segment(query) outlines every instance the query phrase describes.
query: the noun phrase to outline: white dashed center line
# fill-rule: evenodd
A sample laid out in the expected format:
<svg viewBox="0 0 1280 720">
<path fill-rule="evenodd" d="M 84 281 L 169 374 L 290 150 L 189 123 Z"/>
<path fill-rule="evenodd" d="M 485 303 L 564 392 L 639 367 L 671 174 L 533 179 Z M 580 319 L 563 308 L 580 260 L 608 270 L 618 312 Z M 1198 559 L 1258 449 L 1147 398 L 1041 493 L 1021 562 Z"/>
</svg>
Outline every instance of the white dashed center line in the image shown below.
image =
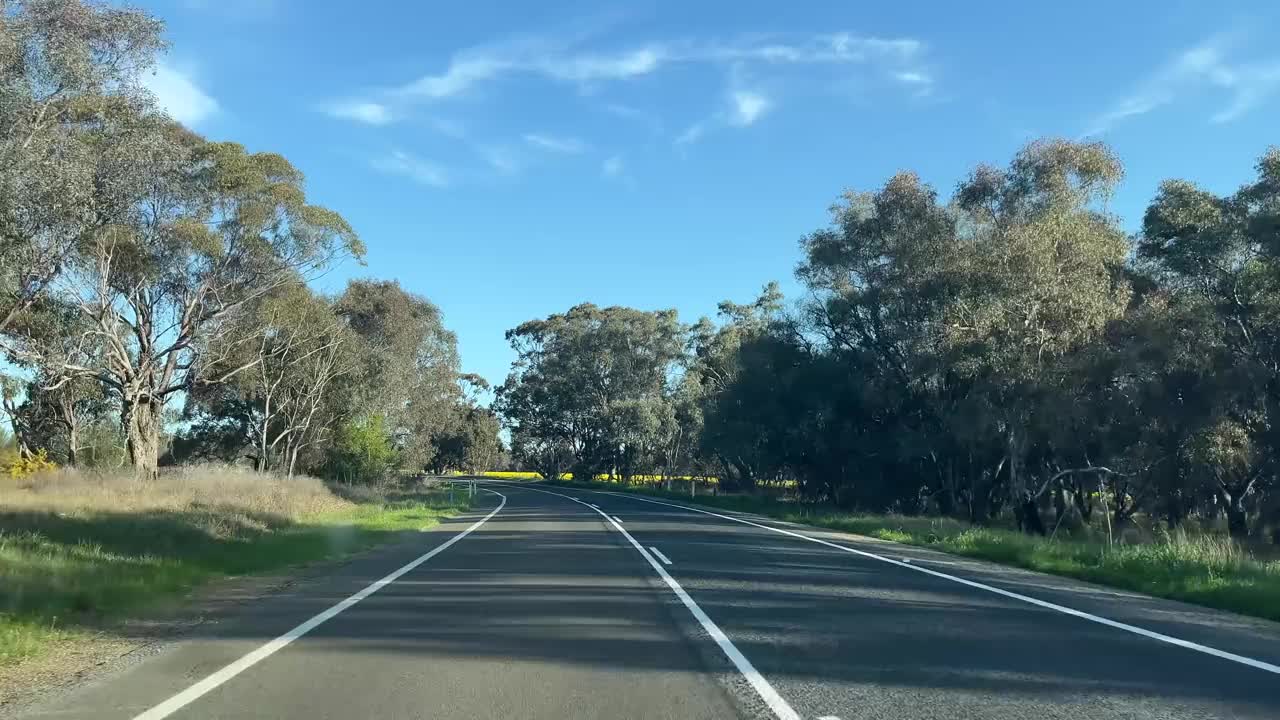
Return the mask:
<svg viewBox="0 0 1280 720">
<path fill-rule="evenodd" d="M 649 548 L 651 552 L 659 558 L 664 564 L 669 566 L 672 565 L 672 561 L 668 558 L 660 551 L 656 547 L 650 546 Z"/>
</svg>

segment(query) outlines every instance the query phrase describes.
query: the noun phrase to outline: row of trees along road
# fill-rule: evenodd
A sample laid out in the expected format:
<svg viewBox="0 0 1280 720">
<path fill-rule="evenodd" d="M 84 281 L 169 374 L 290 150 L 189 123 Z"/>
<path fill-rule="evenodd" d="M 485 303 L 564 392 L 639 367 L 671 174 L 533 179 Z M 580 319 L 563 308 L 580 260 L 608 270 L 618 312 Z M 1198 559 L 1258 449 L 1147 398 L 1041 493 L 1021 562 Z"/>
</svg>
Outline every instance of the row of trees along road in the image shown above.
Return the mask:
<svg viewBox="0 0 1280 720">
<path fill-rule="evenodd" d="M 166 117 L 139 82 L 164 47 L 161 23 L 142 12 L 81 0 L 19 0 L 0 3 L 0 346 L 6 360 L 0 393 L 20 453 L 46 449 L 62 462 L 77 464 L 91 445 L 94 461 L 115 456 L 151 476 L 163 461 L 209 458 L 252 461 L 261 470 L 320 471 L 345 478 L 374 478 L 396 469 L 485 468 L 498 452 L 497 419 L 474 402 L 477 379 L 459 373 L 456 343 L 435 306 L 388 281 L 354 281 L 338 298 L 321 297 L 306 284 L 315 274 L 366 251 L 355 232 L 337 212 L 308 202 L 301 173 L 282 156 L 204 139 Z M 127 454 L 95 451 L 118 440 Z"/>
<path fill-rule="evenodd" d="M 1087 521 L 1100 512 L 1122 525 L 1141 513 L 1176 526 L 1192 516 L 1205 522 L 1224 517 L 1233 535 L 1267 534 L 1280 543 L 1280 488 L 1276 481 L 1280 410 L 1280 151 L 1270 150 L 1257 163 L 1255 180 L 1225 197 L 1178 179 L 1162 183 L 1133 236 L 1107 206 L 1123 169 L 1106 145 L 1049 140 L 1027 145 L 1006 168 L 978 166 L 946 200 L 912 173 L 900 173 L 872 192 L 849 193 L 833 208 L 831 225 L 804 236 L 797 275 L 807 299 L 788 308 L 774 284 L 751 304 L 721 303 L 720 322 L 680 326 L 674 313 L 582 305 L 507 333 L 518 358 L 497 397 L 517 461 L 546 475 L 717 475 L 725 488 L 750 491 L 763 482 L 794 481 L 801 497 L 869 511 L 936 512 L 987 522 L 1004 515 L 1029 532 L 1045 532 L 1046 522 Z"/>
</svg>

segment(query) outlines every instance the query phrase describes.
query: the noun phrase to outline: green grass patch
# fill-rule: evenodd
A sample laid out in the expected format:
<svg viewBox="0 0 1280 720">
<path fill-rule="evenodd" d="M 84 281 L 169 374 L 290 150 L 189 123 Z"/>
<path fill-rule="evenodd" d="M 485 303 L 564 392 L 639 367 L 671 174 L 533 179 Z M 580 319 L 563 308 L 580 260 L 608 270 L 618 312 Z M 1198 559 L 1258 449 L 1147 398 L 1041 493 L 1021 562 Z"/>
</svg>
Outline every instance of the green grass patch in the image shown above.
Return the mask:
<svg viewBox="0 0 1280 720">
<path fill-rule="evenodd" d="M 1112 544 L 1060 534 L 1052 539 L 1029 536 L 1012 530 L 977 526 L 951 518 L 859 514 L 838 511 L 828 506 L 814 505 L 766 497 L 717 495 L 691 497 L 686 493 L 675 493 L 649 487 L 640 488 L 601 483 L 555 483 L 567 487 L 620 491 L 660 497 L 709 507 L 743 512 L 902 543 L 932 548 L 952 554 L 1074 578 L 1114 587 L 1280 621 L 1280 561 L 1258 558 L 1222 534 L 1179 531 L 1162 535 L 1154 541 L 1134 544 Z"/>
<path fill-rule="evenodd" d="M 462 495 L 452 504 L 446 491 L 400 492 L 357 503 L 335 499 L 326 509 L 295 516 L 255 510 L 233 502 L 105 511 L 0 507 L 0 665 L 10 665 L 37 655 L 54 643 L 111 620 L 134 615 L 179 599 L 200 586 L 218 578 L 267 572 L 303 563 L 343 556 L 398 537 L 402 532 L 427 527 L 465 507 Z"/>
</svg>

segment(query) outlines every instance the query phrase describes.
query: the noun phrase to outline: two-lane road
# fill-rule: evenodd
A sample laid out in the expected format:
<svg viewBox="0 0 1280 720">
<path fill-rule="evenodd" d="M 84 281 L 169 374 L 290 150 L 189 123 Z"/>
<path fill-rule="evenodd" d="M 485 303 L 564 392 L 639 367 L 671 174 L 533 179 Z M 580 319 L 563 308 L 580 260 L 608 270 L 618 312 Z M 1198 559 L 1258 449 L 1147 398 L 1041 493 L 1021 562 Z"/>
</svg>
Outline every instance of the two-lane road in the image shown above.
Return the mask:
<svg viewBox="0 0 1280 720">
<path fill-rule="evenodd" d="M 476 512 L 423 533 L 422 542 L 363 557 L 332 576 L 300 584 L 117 674 L 34 708 L 31 717 L 84 718 L 693 718 L 778 717 L 827 718 L 1279 718 L 1280 626 L 907 548 L 615 494 L 491 483 Z"/>
</svg>

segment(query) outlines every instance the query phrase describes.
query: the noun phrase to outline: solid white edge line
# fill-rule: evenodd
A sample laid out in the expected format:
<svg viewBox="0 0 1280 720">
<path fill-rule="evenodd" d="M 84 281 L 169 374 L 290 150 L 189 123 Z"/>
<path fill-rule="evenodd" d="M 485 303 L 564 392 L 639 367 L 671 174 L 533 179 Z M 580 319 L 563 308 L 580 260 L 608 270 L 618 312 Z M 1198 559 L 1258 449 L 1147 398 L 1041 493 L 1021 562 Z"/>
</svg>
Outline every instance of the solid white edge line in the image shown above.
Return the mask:
<svg viewBox="0 0 1280 720">
<path fill-rule="evenodd" d="M 616 516 L 611 516 L 612 520 L 619 524 L 623 524 L 622 520 Z"/>
<path fill-rule="evenodd" d="M 1280 666 L 1150 630 L 999 588 L 926 568 L 824 540 L 740 518 L 678 504 L 660 501 L 628 494 L 603 491 L 589 491 L 688 510 L 764 529 L 816 543 L 853 554 L 926 574 L 1072 616 L 1176 646 L 1202 653 L 1280 675 Z"/>
<path fill-rule="evenodd" d="M 669 566 L 673 564 L 671 560 L 655 547 L 650 545 L 649 550 L 653 553 L 665 564 Z"/>
<path fill-rule="evenodd" d="M 243 672 L 384 587 L 450 547 L 478 528 L 504 508 L 507 498 L 500 493 L 485 489 L 501 498 L 499 506 L 469 527 L 430 551 L 422 555 L 356 593 L 307 620 L 280 636 L 238 659 L 170 698 L 136 716 L 133 720 L 160 720 L 179 710 Z"/>
<path fill-rule="evenodd" d="M 642 556 L 676 595 L 749 683 L 760 697 L 780 720 L 801 720 L 799 715 L 739 650 L 727 636 L 652 555 L 640 544 L 618 523 L 605 513 L 590 504 L 567 495 L 525 486 L 525 489 L 565 498 L 592 508 L 615 527 Z"/>
</svg>

